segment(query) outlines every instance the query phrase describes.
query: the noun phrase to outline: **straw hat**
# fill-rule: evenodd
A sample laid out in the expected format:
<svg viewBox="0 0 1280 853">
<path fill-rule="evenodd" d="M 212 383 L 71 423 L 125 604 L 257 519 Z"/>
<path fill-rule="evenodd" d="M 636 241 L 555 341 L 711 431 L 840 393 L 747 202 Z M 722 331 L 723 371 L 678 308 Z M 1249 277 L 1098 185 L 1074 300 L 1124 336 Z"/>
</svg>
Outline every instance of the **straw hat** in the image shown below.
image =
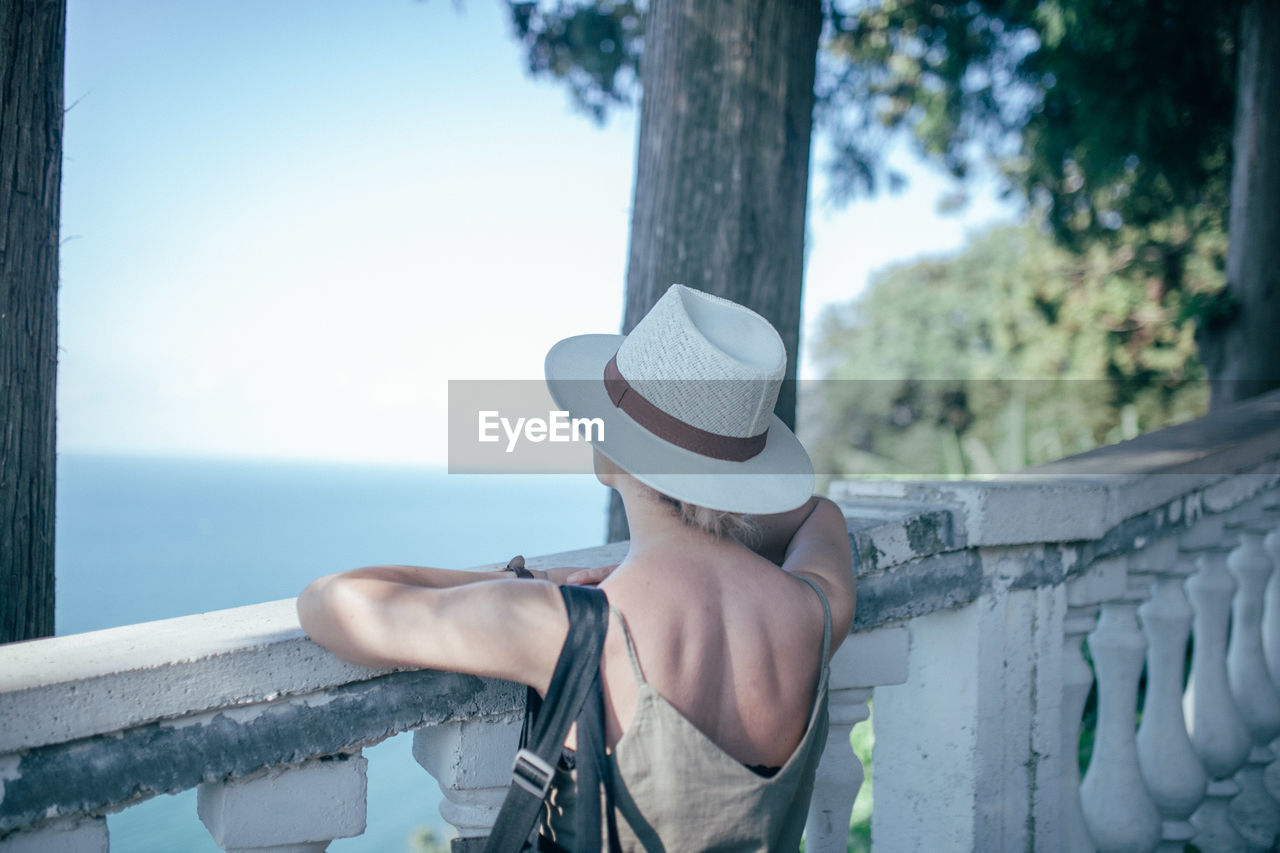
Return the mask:
<svg viewBox="0 0 1280 853">
<path fill-rule="evenodd" d="M 544 360 L 547 384 L 555 403 L 574 418 L 601 418 L 604 438 L 593 443 L 600 452 L 645 484 L 676 499 L 717 510 L 759 514 L 783 512 L 798 507 L 810 497 L 814 482 L 812 463 L 798 439 L 772 411 L 787 367 L 785 348 L 776 330 L 760 315 L 731 301 L 677 284 L 670 288 L 628 335 L 580 335 L 554 344 Z"/>
</svg>

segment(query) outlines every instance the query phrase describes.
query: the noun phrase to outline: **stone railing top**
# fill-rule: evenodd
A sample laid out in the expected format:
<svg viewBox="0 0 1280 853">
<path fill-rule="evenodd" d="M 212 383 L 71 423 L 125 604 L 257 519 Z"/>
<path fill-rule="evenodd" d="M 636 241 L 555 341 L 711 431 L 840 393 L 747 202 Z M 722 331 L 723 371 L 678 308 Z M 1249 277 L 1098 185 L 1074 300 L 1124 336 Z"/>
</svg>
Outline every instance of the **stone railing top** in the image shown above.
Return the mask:
<svg viewBox="0 0 1280 853">
<path fill-rule="evenodd" d="M 0 747 L 0 754 L 124 729 L 153 721 L 180 718 L 207 711 L 253 705 L 286 696 L 309 694 L 343 684 L 368 680 L 391 671 L 348 664 L 305 638 L 296 617 L 294 598 L 242 607 L 79 634 L 0 646 Z M 529 560 L 529 566 L 564 565 L 600 566 L 620 560 L 624 544 L 552 554 Z"/>
</svg>

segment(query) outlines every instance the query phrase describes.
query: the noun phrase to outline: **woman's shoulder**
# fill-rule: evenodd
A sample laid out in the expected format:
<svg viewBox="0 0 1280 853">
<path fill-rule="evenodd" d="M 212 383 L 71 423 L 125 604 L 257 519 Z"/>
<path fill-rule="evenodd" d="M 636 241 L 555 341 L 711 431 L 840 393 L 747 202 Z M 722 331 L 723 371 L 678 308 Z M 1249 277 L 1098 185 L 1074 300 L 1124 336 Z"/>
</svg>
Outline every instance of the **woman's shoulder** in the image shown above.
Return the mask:
<svg viewBox="0 0 1280 853">
<path fill-rule="evenodd" d="M 832 624 L 832 652 L 852 627 L 856 603 L 856 585 L 852 549 L 846 520 L 842 510 L 833 502 L 825 498 L 819 498 L 816 507 L 794 536 L 782 566 L 790 574 L 808 579 L 819 586 L 830 607 Z"/>
</svg>

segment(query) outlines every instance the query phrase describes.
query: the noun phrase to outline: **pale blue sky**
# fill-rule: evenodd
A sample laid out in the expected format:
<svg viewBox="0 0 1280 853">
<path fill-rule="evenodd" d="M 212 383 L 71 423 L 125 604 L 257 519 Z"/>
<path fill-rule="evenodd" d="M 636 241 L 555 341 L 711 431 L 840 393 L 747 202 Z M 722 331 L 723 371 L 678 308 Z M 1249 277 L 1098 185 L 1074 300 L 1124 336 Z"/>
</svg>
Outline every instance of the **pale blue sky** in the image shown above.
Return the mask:
<svg viewBox="0 0 1280 853">
<path fill-rule="evenodd" d="M 63 235 L 60 311 L 59 446 L 62 451 L 207 454 L 443 464 L 447 379 L 540 377 L 543 354 L 555 340 L 578 332 L 617 332 L 621 316 L 636 125 L 634 111 L 616 112 L 602 128 L 570 109 L 563 87 L 528 78 L 501 5 L 493 0 L 369 0 L 365 2 L 69 0 L 68 20 Z M 937 216 L 933 208 L 946 182 L 913 166 L 911 190 L 835 210 L 825 203 L 819 139 L 811 181 L 805 319 L 811 325 L 824 305 L 856 296 L 870 272 L 890 262 L 956 248 L 971 228 L 1011 214 L 985 185 L 962 216 Z"/>
</svg>

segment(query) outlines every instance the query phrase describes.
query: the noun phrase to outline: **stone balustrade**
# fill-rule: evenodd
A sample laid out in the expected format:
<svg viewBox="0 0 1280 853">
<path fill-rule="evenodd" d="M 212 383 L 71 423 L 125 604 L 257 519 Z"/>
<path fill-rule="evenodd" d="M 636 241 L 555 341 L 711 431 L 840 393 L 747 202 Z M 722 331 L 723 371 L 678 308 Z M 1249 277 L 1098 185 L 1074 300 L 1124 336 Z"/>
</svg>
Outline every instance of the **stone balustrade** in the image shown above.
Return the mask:
<svg viewBox="0 0 1280 853">
<path fill-rule="evenodd" d="M 857 557 L 859 604 L 854 630 L 832 661 L 830 732 L 808 817 L 806 850 L 845 850 L 850 810 L 864 775 L 848 736 L 875 705 L 873 845 L 886 851 L 1180 851 L 1188 840 L 1205 852 L 1272 849 L 1278 828 L 1276 741 L 1280 724 L 1280 394 L 1271 394 L 1192 422 L 1010 477 L 981 481 L 871 481 L 834 483 L 830 492 L 845 512 Z M 346 664 L 309 642 L 297 625 L 292 600 L 0 647 L 0 851 L 107 851 L 111 814 L 156 794 L 198 788 L 198 814 L 218 845 L 228 851 L 315 851 L 365 828 L 365 746 L 412 731 L 414 757 L 443 789 L 442 817 L 457 829 L 456 850 L 479 848 L 508 785 L 523 692 L 511 684 L 450 673 L 376 670 Z M 624 545 L 540 557 L 530 565 L 602 565 L 618 561 Z M 1082 775 L 1077 753 L 1087 706 L 1096 714 L 1091 759 Z"/>
</svg>

